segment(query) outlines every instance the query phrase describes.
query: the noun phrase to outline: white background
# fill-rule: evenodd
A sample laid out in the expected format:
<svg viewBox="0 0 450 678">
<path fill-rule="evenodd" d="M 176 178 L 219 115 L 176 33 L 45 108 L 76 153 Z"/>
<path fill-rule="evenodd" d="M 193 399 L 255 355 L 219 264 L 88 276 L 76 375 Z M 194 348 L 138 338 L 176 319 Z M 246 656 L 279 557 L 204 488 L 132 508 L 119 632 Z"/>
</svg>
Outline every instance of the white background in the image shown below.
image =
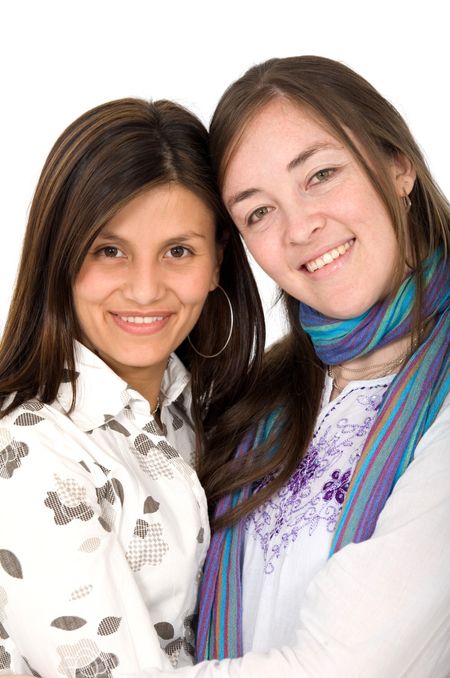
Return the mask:
<svg viewBox="0 0 450 678">
<path fill-rule="evenodd" d="M 31 198 L 43 162 L 57 136 L 76 117 L 89 108 L 107 100 L 127 96 L 174 99 L 193 109 L 207 125 L 215 105 L 226 86 L 253 64 L 271 57 L 299 54 L 318 54 L 343 61 L 373 83 L 403 114 L 419 142 L 442 188 L 449 194 L 450 174 L 448 170 L 449 50 L 448 20 L 444 17 L 445 0 L 372 0 L 223 0 L 3 0 L 0 11 L 0 136 L 0 180 L 1 194 L 0 251 L 0 329 L 5 320 Z M 270 342 L 281 333 L 281 319 L 276 309 L 268 314 L 268 337 Z M 267 310 L 271 304 L 274 288 L 260 271 L 256 272 Z"/>
</svg>

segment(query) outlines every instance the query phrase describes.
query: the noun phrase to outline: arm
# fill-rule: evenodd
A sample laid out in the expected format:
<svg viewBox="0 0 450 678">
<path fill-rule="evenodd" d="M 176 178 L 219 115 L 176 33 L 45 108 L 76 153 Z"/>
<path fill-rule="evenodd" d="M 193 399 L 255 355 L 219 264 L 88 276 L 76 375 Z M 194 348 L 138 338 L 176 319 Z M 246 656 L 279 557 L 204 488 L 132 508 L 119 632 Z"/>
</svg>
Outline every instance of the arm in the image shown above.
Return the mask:
<svg viewBox="0 0 450 678">
<path fill-rule="evenodd" d="M 450 460 L 449 448 L 450 427 L 450 396 L 438 417 L 417 448 L 415 459 L 398 482 L 379 519 L 373 537 L 366 542 L 349 545 L 333 556 L 311 583 L 300 613 L 296 646 L 275 649 L 266 655 L 251 653 L 240 659 L 209 662 L 177 671 L 178 678 L 273 678 L 277 676 L 301 678 L 345 678 L 360 676 L 367 678 L 448 678 L 450 669 Z M 165 676 L 169 674 L 149 671 L 146 675 Z"/>
<path fill-rule="evenodd" d="M 35 426 L 2 428 L 0 448 L 8 449 L 0 478 L 0 593 L 0 614 L 5 631 L 0 642 L 6 648 L 3 654 L 3 671 L 29 672 L 30 668 L 46 678 L 90 675 L 115 676 L 119 673 L 137 673 L 144 664 L 169 669 L 170 663 L 162 651 L 142 593 L 139 589 L 116 533 L 123 527 L 120 500 L 105 504 L 97 495 L 98 487 L 106 482 L 105 476 L 94 479 L 93 473 L 80 464 L 73 441 L 63 434 L 57 437 L 46 421 Z M 115 529 L 111 529 L 108 523 L 108 511 L 116 513 Z M 7 649 L 12 642 L 16 648 L 14 654 Z M 65 450 L 64 456 L 58 453 L 61 448 Z M 27 664 L 19 659 L 26 658 Z"/>
</svg>

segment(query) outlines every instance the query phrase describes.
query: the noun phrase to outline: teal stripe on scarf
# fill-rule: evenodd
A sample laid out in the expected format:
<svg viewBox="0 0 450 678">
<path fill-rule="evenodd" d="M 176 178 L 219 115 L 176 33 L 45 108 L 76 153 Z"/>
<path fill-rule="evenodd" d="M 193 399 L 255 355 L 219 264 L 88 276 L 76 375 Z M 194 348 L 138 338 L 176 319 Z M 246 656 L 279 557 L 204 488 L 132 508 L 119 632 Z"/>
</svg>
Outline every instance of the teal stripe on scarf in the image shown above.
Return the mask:
<svg viewBox="0 0 450 678">
<path fill-rule="evenodd" d="M 450 272 L 448 263 L 442 259 L 442 252 L 438 252 L 424 264 L 426 284 L 423 309 L 424 316 L 435 322 L 428 339 L 421 344 L 387 389 L 381 406 L 365 443 L 337 524 L 330 555 L 349 543 L 369 539 L 375 528 L 376 522 L 395 484 L 411 462 L 418 442 L 434 421 L 450 388 L 449 357 L 450 323 Z M 242 597 L 241 584 L 244 536 L 244 520 L 213 535 L 200 593 L 199 623 L 197 641 L 198 660 L 242 656 Z M 394 300 L 376 305 L 361 317 L 350 321 L 327 319 L 308 307 L 301 306 L 300 319 L 313 340 L 319 357 L 326 363 L 336 364 L 370 351 L 409 333 L 415 292 L 415 282 L 409 277 L 401 286 Z M 275 412 L 259 425 L 256 437 L 248 436 L 238 448 L 237 457 L 247 454 L 267 439 L 279 413 Z M 219 502 L 216 515 L 224 515 L 231 506 L 246 500 L 251 490 L 246 487 Z M 228 577 L 218 578 L 218 572 L 225 561 Z M 218 611 L 223 605 L 228 609 L 220 615 L 221 624 L 217 624 Z M 220 654 L 217 646 L 220 638 Z"/>
<path fill-rule="evenodd" d="M 244 537 L 244 521 L 240 521 L 235 525 L 216 531 L 213 536 L 206 561 L 199 595 L 200 600 L 196 647 L 197 659 L 236 657 L 243 655 L 242 632 L 242 597 L 241 566 Z M 259 446 L 267 439 L 279 415 L 279 410 L 275 410 L 267 419 L 261 421 L 255 434 L 247 435 L 237 449 L 236 458 L 247 455 L 250 450 Z M 250 496 L 251 488 L 247 486 L 220 501 L 215 512 L 215 518 L 219 517 Z"/>
<path fill-rule="evenodd" d="M 450 316 L 448 310 L 440 318 L 429 337 L 419 348 L 409 362 L 393 381 L 378 413 L 377 417 L 367 438 L 359 461 L 351 482 L 334 535 L 330 555 L 349 543 L 363 541 L 372 535 L 377 519 L 395 484 L 411 462 L 418 443 L 424 433 L 435 418 L 450 388 L 449 352 Z"/>
<path fill-rule="evenodd" d="M 376 348 L 380 348 L 408 334 L 411 330 L 412 316 L 411 312 L 416 294 L 416 283 L 414 275 L 410 275 L 403 282 L 394 298 L 375 305 L 365 313 L 356 318 L 341 320 L 328 318 L 316 310 L 304 304 L 300 304 L 299 313 L 300 323 L 313 342 L 315 350 L 320 359 L 326 364 L 335 365 L 369 353 Z M 423 317 L 427 317 L 435 313 L 437 302 L 445 306 L 450 298 L 450 286 L 448 280 L 448 271 L 442 264 L 442 248 L 424 262 L 423 273 L 425 288 L 428 292 L 423 309 Z"/>
</svg>

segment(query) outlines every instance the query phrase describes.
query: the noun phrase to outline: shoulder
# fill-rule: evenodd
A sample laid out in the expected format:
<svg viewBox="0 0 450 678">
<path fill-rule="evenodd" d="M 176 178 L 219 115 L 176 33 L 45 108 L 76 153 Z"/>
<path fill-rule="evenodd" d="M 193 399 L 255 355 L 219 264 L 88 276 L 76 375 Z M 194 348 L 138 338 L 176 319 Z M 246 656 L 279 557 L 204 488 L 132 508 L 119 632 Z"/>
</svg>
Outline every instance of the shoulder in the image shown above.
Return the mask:
<svg viewBox="0 0 450 678">
<path fill-rule="evenodd" d="M 66 464 L 71 460 L 78 463 L 79 455 L 79 446 L 76 441 L 80 433 L 71 420 L 61 411 L 53 405 L 46 405 L 37 400 L 30 400 L 19 406 L 0 420 L 0 478 L 11 478 L 26 460 L 31 473 L 36 472 L 42 467 L 43 454 L 47 459 L 50 454 L 56 462 L 57 457 Z M 61 444 L 64 439 L 64 445 Z"/>
<path fill-rule="evenodd" d="M 450 393 L 448 393 L 434 421 L 422 437 L 417 446 L 415 453 L 415 460 L 423 456 L 429 456 L 444 453 L 450 467 L 450 456 L 448 452 L 450 437 Z"/>
<path fill-rule="evenodd" d="M 49 404 L 43 403 L 37 399 L 33 399 L 23 403 L 10 412 L 0 420 L 0 428 L 18 432 L 42 431 L 43 427 L 50 426 L 55 429 L 59 427 L 65 427 L 71 422 L 66 413 L 57 401 Z"/>
<path fill-rule="evenodd" d="M 450 457 L 449 450 L 450 428 L 450 393 L 446 398 L 434 422 L 421 439 L 416 449 L 414 458 L 395 485 L 392 493 L 379 517 L 374 536 L 397 529 L 413 529 L 414 525 L 434 534 L 439 538 L 439 530 L 448 532 L 450 512 Z"/>
</svg>

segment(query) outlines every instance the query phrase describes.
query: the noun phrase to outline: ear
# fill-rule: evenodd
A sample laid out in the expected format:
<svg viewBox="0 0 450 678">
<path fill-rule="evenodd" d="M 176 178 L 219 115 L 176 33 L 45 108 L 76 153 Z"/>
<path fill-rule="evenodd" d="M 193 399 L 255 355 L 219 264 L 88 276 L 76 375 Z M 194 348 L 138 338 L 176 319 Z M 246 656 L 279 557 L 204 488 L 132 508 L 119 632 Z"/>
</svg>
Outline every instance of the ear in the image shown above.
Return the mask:
<svg viewBox="0 0 450 678">
<path fill-rule="evenodd" d="M 402 197 L 409 195 L 413 189 L 416 177 L 416 171 L 412 163 L 408 157 L 398 152 L 391 160 L 391 174 L 396 188 L 397 196 Z"/>
<path fill-rule="evenodd" d="M 220 278 L 220 270 L 222 263 L 224 254 L 224 250 L 228 240 L 223 240 L 216 243 L 216 263 L 213 270 L 212 274 L 212 278 L 211 285 L 209 291 L 215 290 L 219 284 Z"/>
</svg>

